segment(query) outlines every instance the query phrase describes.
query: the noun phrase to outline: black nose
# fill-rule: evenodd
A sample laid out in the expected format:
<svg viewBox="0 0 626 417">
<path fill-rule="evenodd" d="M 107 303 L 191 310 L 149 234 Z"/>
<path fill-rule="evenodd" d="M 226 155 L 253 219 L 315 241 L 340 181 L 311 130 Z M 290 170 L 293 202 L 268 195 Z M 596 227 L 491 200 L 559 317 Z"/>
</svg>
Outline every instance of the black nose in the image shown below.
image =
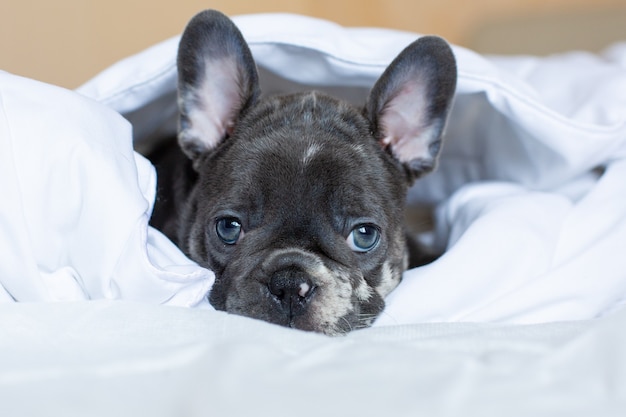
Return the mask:
<svg viewBox="0 0 626 417">
<path fill-rule="evenodd" d="M 291 267 L 277 271 L 273 274 L 268 286 L 270 292 L 283 310 L 283 312 L 291 317 L 297 316 L 303 314 L 306 310 L 311 299 L 315 291 L 315 287 L 306 273 L 300 269 L 295 267 Z"/>
</svg>

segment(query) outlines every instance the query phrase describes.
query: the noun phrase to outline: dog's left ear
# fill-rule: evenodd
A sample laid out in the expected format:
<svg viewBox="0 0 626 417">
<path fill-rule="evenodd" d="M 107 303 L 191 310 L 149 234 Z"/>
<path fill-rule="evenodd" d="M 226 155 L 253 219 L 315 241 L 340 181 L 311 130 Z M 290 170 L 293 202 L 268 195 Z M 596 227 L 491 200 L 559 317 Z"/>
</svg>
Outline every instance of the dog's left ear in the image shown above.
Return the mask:
<svg viewBox="0 0 626 417">
<path fill-rule="evenodd" d="M 366 107 L 366 111 L 376 136 L 382 146 L 390 151 L 392 155 L 404 165 L 412 181 L 434 169 L 441 146 L 442 135 L 455 90 L 457 75 L 455 59 L 452 50 L 445 40 L 434 36 L 427 36 L 419 39 L 404 49 L 387 68 L 372 89 Z"/>
</svg>

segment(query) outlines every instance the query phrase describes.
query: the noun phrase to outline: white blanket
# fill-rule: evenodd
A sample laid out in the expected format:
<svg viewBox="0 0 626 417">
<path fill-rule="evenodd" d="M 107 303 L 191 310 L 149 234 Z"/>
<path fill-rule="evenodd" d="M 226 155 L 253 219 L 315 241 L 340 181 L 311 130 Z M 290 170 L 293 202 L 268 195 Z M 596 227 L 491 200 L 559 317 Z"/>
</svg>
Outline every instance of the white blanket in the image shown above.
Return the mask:
<svg viewBox="0 0 626 417">
<path fill-rule="evenodd" d="M 130 126 L 121 116 L 102 105 L 73 92 L 0 72 L 0 187 L 2 194 L 0 205 L 0 301 L 60 301 L 94 299 L 129 299 L 160 303 L 167 302 L 179 305 L 196 305 L 210 287 L 212 274 L 196 267 L 162 235 L 146 228 L 155 191 L 155 175 L 149 162 L 133 152 Z"/>
<path fill-rule="evenodd" d="M 626 406 L 626 314 L 622 313 L 598 322 L 559 323 L 525 326 L 459 323 L 377 327 L 334 338 L 284 328 L 231 315 L 204 310 L 107 301 L 63 303 L 0 305 L 0 416 L 118 417 L 275 416 L 369 416 L 558 417 L 623 417 Z"/>
<path fill-rule="evenodd" d="M 278 415 L 297 409 L 297 414 L 430 415 L 622 415 L 626 399 L 625 316 L 626 269 L 626 44 L 617 44 L 601 56 L 577 53 L 548 57 L 483 57 L 456 46 L 459 73 L 458 89 L 439 169 L 412 189 L 409 202 L 438 204 L 434 243 L 448 252 L 432 265 L 407 272 L 401 286 L 388 298 L 388 306 L 376 327 L 335 340 L 212 311 L 205 298 L 214 276 L 191 262 L 159 232 L 147 226 L 154 197 L 155 177 L 151 164 L 132 150 L 132 139 L 142 149 L 176 129 L 175 72 L 176 39 L 171 39 L 111 67 L 75 92 L 0 72 L 0 381 L 0 415 Z M 374 29 L 346 29 L 323 21 L 288 15 L 255 15 L 236 18 L 260 66 L 264 91 L 275 92 L 316 87 L 359 103 L 393 56 L 418 35 Z M 415 324 L 425 322 L 491 322 L 487 324 Z M 522 324 L 578 320 L 578 322 L 516 326 Z"/>
</svg>

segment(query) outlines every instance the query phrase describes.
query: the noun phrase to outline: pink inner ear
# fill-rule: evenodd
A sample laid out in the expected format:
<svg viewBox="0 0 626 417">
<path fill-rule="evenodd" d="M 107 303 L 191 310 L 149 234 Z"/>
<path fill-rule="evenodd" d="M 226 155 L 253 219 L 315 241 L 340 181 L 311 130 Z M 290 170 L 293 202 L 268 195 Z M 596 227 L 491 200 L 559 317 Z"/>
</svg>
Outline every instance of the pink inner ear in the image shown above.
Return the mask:
<svg viewBox="0 0 626 417">
<path fill-rule="evenodd" d="M 436 130 L 429 124 L 428 113 L 428 104 L 425 96 L 426 92 L 419 80 L 405 84 L 398 94 L 393 97 L 384 109 L 380 118 L 382 129 L 385 135 L 382 141 L 382 145 L 390 147 L 395 157 L 402 162 L 407 162 L 417 159 L 434 159 L 429 150 L 429 145 L 436 140 Z"/>
<path fill-rule="evenodd" d="M 199 87 L 191 92 L 191 98 L 197 105 L 191 107 L 188 115 L 191 123 L 184 136 L 192 140 L 202 149 L 209 150 L 215 147 L 226 134 L 232 133 L 236 116 L 241 102 L 241 94 L 238 76 L 238 67 L 234 61 L 227 59 L 206 62 L 205 75 L 203 80 Z"/>
</svg>

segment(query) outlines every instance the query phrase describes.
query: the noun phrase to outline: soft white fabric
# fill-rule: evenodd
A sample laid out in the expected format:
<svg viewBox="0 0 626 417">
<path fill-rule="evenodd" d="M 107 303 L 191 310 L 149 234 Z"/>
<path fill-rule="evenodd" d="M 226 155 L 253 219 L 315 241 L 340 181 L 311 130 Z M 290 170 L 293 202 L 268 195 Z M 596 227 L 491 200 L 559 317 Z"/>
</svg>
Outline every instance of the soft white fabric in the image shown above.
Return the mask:
<svg viewBox="0 0 626 417">
<path fill-rule="evenodd" d="M 435 203 L 439 205 L 434 241 L 448 252 L 431 266 L 407 272 L 404 282 L 389 298 L 388 307 L 376 325 L 437 321 L 490 321 L 524 323 L 593 318 L 617 309 L 626 294 L 626 270 L 623 252 L 626 235 L 626 116 L 626 76 L 618 44 L 603 57 L 576 53 L 546 58 L 522 57 L 483 57 L 456 46 L 459 73 L 457 94 L 438 171 L 418 183 L 410 195 L 410 203 Z M 176 37 L 116 64 L 79 89 L 78 94 L 3 73 L 0 79 L 3 201 L 0 205 L 3 232 L 0 243 L 5 260 L 0 271 L 1 297 L 21 301 L 72 300 L 110 298 L 182 305 L 201 305 L 214 277 L 188 260 L 158 232 L 146 226 L 154 194 L 154 174 L 146 160 L 131 151 L 130 126 L 107 106 L 130 119 L 137 147 L 144 148 L 176 130 L 175 69 Z M 362 104 L 370 87 L 393 57 L 418 35 L 377 29 L 346 29 L 328 22 L 291 15 L 255 15 L 236 18 L 259 64 L 263 90 L 270 93 L 315 87 Z"/>
<path fill-rule="evenodd" d="M 132 151 L 130 126 L 121 116 L 102 105 L 70 91 L 0 72 L 0 188 L 2 195 L 0 202 L 0 300 L 35 301 L 59 301 L 93 299 L 123 299 L 188 306 L 198 305 L 213 281 L 212 273 L 199 268 L 185 257 L 173 244 L 159 233 L 146 227 L 154 198 L 156 178 L 151 163 Z"/>
<path fill-rule="evenodd" d="M 340 416 L 589 417 L 622 417 L 626 408 L 626 311 L 602 320 L 522 326 L 458 323 L 379 327 L 355 332 L 345 337 L 333 338 L 292 330 L 257 321 L 213 311 L 122 302 L 96 301 L 75 303 L 0 304 L 0 416 L 130 416 L 170 417 L 221 416 Z"/>
</svg>

